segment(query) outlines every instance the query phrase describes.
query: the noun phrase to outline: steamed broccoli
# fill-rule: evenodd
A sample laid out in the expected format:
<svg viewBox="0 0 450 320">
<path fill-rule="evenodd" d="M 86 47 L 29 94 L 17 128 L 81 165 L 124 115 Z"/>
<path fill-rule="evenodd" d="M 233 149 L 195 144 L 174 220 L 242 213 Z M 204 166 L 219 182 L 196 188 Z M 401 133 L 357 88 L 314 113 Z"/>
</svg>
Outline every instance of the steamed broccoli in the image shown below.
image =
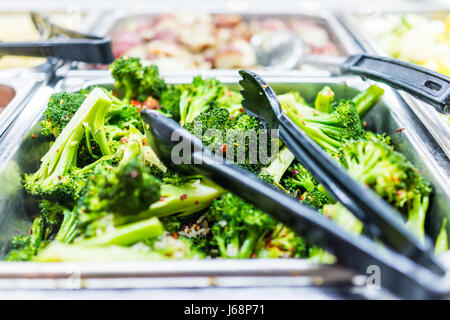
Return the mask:
<svg viewBox="0 0 450 320">
<path fill-rule="evenodd" d="M 160 97 L 162 93 L 167 87 L 163 79 L 160 78 L 160 77 L 157 65 L 143 66 L 142 65 L 139 58 L 129 57 L 122 57 L 115 60 L 110 67 L 111 73 L 115 80 L 115 85 L 118 89 L 123 91 L 123 99 L 128 102 L 135 98 L 140 101 L 144 101 L 149 96 L 156 98 Z"/>
<path fill-rule="evenodd" d="M 89 168 L 77 169 L 77 151 L 84 134 L 85 137 L 92 136 L 100 148 L 102 155 L 107 156 L 111 153 L 109 147 L 103 128 L 106 114 L 111 104 L 111 100 L 105 92 L 101 89 L 95 88 L 88 96 L 67 125 L 59 135 L 51 146 L 49 150 L 41 159 L 42 162 L 39 170 L 32 174 L 25 175 L 25 188 L 29 193 L 42 199 L 46 199 L 51 201 L 70 206 L 76 198 L 78 198 L 85 181 L 85 175 Z"/>
<path fill-rule="evenodd" d="M 160 194 L 161 182 L 156 178 L 151 175 L 149 167 L 144 165 L 141 159 L 134 159 L 117 167 L 113 167 L 106 162 L 97 165 L 90 176 L 82 195 L 78 201 L 76 207 L 78 214 L 78 219 L 81 227 L 89 235 L 97 233 L 105 221 L 101 219 L 107 217 L 111 212 L 120 215 L 135 215 L 142 211 L 147 210 L 151 204 L 160 199 Z"/>
<path fill-rule="evenodd" d="M 76 92 L 74 93 L 60 92 L 52 95 L 49 100 L 47 108 L 44 113 L 44 119 L 41 123 L 43 135 L 52 135 L 58 138 L 58 136 L 84 101 L 86 97 L 84 93 Z"/>
<path fill-rule="evenodd" d="M 268 234 L 269 234 L 276 224 L 276 221 L 266 214 L 252 205 L 246 202 L 237 196 L 230 193 L 226 193 L 219 199 L 214 201 L 207 214 L 207 218 L 210 223 L 214 223 L 211 228 L 212 240 L 217 247 L 222 258 L 249 258 L 254 254 L 256 245 L 260 241 Z"/>
<path fill-rule="evenodd" d="M 431 192 L 431 187 L 429 183 L 421 177 L 416 168 L 401 154 L 393 150 L 393 148 L 382 142 L 376 142 L 372 140 L 361 140 L 346 143 L 339 150 L 337 154 L 341 164 L 353 178 L 370 187 L 379 195 L 408 217 L 408 225 L 417 236 L 422 239 L 424 236 L 424 227 L 425 215 L 428 208 L 429 196 Z"/>
<path fill-rule="evenodd" d="M 271 141 L 269 136 L 267 146 L 260 146 L 259 139 L 261 130 L 259 121 L 256 118 L 246 114 L 241 115 L 236 118 L 231 117 L 229 111 L 224 108 L 212 107 L 212 108 L 196 117 L 191 123 L 187 123 L 183 126 L 193 134 L 201 137 L 203 144 L 214 152 L 218 153 L 224 156 L 229 160 L 256 174 L 260 173 L 261 169 L 266 163 L 258 159 L 258 152 L 263 147 L 267 147 L 266 154 L 270 158 Z"/>
<path fill-rule="evenodd" d="M 306 244 L 305 240 L 296 235 L 292 230 L 281 224 L 277 224 L 273 230 L 263 239 L 260 240 L 255 250 L 255 258 L 304 258 L 308 256 L 307 244 Z"/>
<path fill-rule="evenodd" d="M 31 229 L 30 227 L 30 235 L 26 236 L 16 236 L 11 240 L 9 253 L 5 256 L 4 261 L 26 261 L 30 260 L 45 246 L 44 235 L 44 221 L 40 216 L 34 219 Z"/>
<path fill-rule="evenodd" d="M 321 208 L 324 205 L 330 202 L 329 197 L 327 193 L 322 186 L 318 184 L 314 178 L 300 163 L 296 162 L 290 167 L 289 167 L 287 175 L 284 179 L 281 180 L 281 185 L 294 196 L 299 197 L 302 202 L 313 207 Z"/>
<path fill-rule="evenodd" d="M 382 89 L 372 85 L 369 89 L 355 97 L 355 101 L 349 100 L 341 100 L 334 102 L 332 106 L 333 110 L 331 113 L 327 113 L 329 110 L 327 106 L 327 112 L 322 112 L 306 105 L 302 99 L 297 95 L 290 93 L 278 96 L 283 109 L 293 122 L 317 143 L 328 152 L 335 152 L 346 141 L 363 139 L 364 133 L 359 112 L 368 112 L 380 98 L 383 92 Z"/>
</svg>

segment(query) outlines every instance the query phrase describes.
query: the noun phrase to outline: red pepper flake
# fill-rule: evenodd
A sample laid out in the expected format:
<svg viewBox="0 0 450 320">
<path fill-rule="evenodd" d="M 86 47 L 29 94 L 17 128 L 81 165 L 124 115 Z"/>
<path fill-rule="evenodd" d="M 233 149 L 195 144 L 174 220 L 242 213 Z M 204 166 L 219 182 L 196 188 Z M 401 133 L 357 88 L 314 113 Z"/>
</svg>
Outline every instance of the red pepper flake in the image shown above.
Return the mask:
<svg viewBox="0 0 450 320">
<path fill-rule="evenodd" d="M 222 151 L 224 153 L 228 152 L 227 151 L 227 145 L 225 144 L 223 144 L 220 149 L 220 151 Z"/>
<path fill-rule="evenodd" d="M 244 112 L 244 108 L 241 107 L 239 110 L 240 112 Z"/>
<path fill-rule="evenodd" d="M 292 169 L 291 172 L 293 176 L 294 174 L 294 176 L 298 174 L 300 172 L 296 169 Z"/>
<path fill-rule="evenodd" d="M 304 201 L 303 200 L 305 199 L 306 195 L 302 195 L 300 198 L 300 200 Z"/>
<path fill-rule="evenodd" d="M 38 136 L 35 134 L 33 134 L 31 135 L 32 139 L 34 139 Z"/>
<path fill-rule="evenodd" d="M 186 199 L 188 196 L 187 194 L 184 194 L 180 196 L 180 200 L 182 200 L 182 201 Z"/>
<path fill-rule="evenodd" d="M 178 239 L 178 233 L 177 232 L 173 232 L 172 235 L 173 238 Z"/>
<path fill-rule="evenodd" d="M 263 88 L 267 88 L 268 86 L 265 84 L 262 85 Z"/>
<path fill-rule="evenodd" d="M 159 201 L 163 202 L 161 201 L 165 201 L 165 199 L 162 195 L 159 200 Z"/>
<path fill-rule="evenodd" d="M 33 233 L 33 229 L 31 227 L 29 230 L 30 235 L 34 234 Z"/>
<path fill-rule="evenodd" d="M 123 136 L 120 140 L 122 144 L 124 144 L 128 142 L 126 138 L 124 137 Z"/>
<path fill-rule="evenodd" d="M 94 150 L 95 148 L 95 146 L 92 146 L 91 149 Z"/>
<path fill-rule="evenodd" d="M 198 205 L 199 203 L 198 199 L 197 201 L 194 202 L 195 205 Z"/>
<path fill-rule="evenodd" d="M 399 133 L 405 130 L 405 128 L 400 128 L 394 131 L 397 133 Z"/>
<path fill-rule="evenodd" d="M 143 146 L 146 146 L 147 144 L 147 139 L 145 138 L 143 138 L 142 141 Z"/>
<path fill-rule="evenodd" d="M 136 100 L 132 99 L 130 102 L 131 104 L 137 107 L 140 107 L 141 106 L 141 102 L 140 102 Z"/>
<path fill-rule="evenodd" d="M 256 253 L 252 253 L 251 256 L 251 258 L 256 258 Z"/>
<path fill-rule="evenodd" d="M 62 178 L 59 174 L 58 179 L 60 182 L 62 179 Z"/>
<path fill-rule="evenodd" d="M 66 116 L 66 119 L 68 119 L 72 116 L 71 115 L 69 112 Z"/>
</svg>

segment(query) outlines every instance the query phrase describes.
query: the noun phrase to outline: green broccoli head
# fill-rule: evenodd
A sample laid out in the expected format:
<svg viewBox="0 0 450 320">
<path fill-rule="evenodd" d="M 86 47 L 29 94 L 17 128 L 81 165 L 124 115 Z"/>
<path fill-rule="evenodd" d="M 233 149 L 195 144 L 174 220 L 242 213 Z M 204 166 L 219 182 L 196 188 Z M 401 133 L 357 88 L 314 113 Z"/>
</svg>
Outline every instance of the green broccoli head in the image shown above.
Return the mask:
<svg viewBox="0 0 450 320">
<path fill-rule="evenodd" d="M 365 184 L 371 188 L 380 196 L 390 203 L 401 212 L 408 217 L 408 224 L 413 225 L 414 232 L 423 238 L 424 232 L 424 227 L 425 215 L 428 208 L 429 196 L 432 190 L 430 184 L 424 179 L 420 175 L 416 168 L 401 154 L 393 150 L 393 148 L 382 142 L 377 142 L 370 140 L 362 140 L 345 143 L 341 148 L 338 154 L 341 164 L 348 172 L 352 176 L 358 181 Z"/>
<path fill-rule="evenodd" d="M 265 238 L 260 241 L 256 247 L 255 254 L 256 258 L 304 258 L 308 256 L 308 248 L 304 239 L 298 236 L 291 230 L 285 226 L 279 223 L 275 227 Z"/>
<path fill-rule="evenodd" d="M 230 193 L 226 193 L 219 199 L 214 201 L 207 214 L 208 221 L 211 226 L 212 241 L 219 251 L 221 257 L 226 258 L 249 258 L 254 254 L 256 244 L 268 234 L 276 224 L 276 221 L 266 214 L 237 196 Z"/>
<path fill-rule="evenodd" d="M 127 215 L 133 215 L 147 209 L 153 203 L 160 199 L 160 189 L 161 183 L 158 179 L 151 175 L 149 167 L 144 164 L 142 160 L 134 159 L 126 163 L 117 167 L 113 167 L 106 162 L 101 163 L 95 167 L 89 178 L 85 189 L 82 196 L 77 204 L 78 211 L 83 215 L 91 216 L 99 212 L 112 212 Z"/>
<path fill-rule="evenodd" d="M 49 179 L 43 180 L 36 180 L 35 174 L 26 174 L 24 178 L 24 186 L 26 191 L 37 198 L 43 200 L 47 200 L 53 203 L 57 203 L 64 206 L 73 207 L 73 206 L 80 196 L 85 184 L 87 175 L 85 173 L 81 173 L 74 169 L 70 169 L 68 173 L 57 177 L 56 181 Z"/>
<path fill-rule="evenodd" d="M 44 236 L 44 220 L 40 217 L 38 217 L 33 220 L 33 223 L 30 229 L 30 234 L 26 236 L 15 236 L 11 241 L 10 246 L 10 250 L 3 260 L 7 261 L 28 261 L 32 259 L 41 249 L 45 247 L 46 243 L 43 238 Z"/>
<path fill-rule="evenodd" d="M 143 67 L 139 58 L 131 57 L 122 57 L 117 59 L 112 63 L 110 68 L 112 76 L 115 80 L 115 85 L 123 94 L 124 100 L 129 101 L 136 99 L 143 102 L 149 95 L 158 99 L 166 88 L 164 80 L 160 78 L 159 72 L 157 66 L 153 65 Z"/>
<path fill-rule="evenodd" d="M 64 92 L 60 92 L 52 95 L 49 100 L 47 107 L 44 113 L 44 120 L 41 122 L 42 132 L 43 135 L 52 135 L 57 137 L 64 128 L 69 122 L 73 115 L 74 115 L 85 99 L 86 97 L 85 93 L 79 92 L 72 93 Z"/>
</svg>

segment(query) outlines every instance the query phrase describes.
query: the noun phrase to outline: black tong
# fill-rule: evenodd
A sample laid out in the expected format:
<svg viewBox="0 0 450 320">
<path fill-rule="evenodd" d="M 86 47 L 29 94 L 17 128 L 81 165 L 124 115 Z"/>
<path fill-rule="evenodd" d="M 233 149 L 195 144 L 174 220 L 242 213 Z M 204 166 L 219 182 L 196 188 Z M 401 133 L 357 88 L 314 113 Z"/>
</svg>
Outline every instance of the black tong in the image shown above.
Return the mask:
<svg viewBox="0 0 450 320">
<path fill-rule="evenodd" d="M 49 39 L 40 41 L 28 42 L 18 42 L 0 43 L 0 56 L 5 55 L 13 55 L 39 57 L 52 57 L 69 61 L 78 61 L 99 64 L 110 64 L 114 59 L 111 47 L 111 40 L 107 37 L 104 38 L 80 33 L 57 26 L 49 22 L 47 18 L 36 13 L 31 14 L 34 23 L 41 35 L 45 35 Z M 54 39 L 51 37 L 59 37 Z"/>
<path fill-rule="evenodd" d="M 251 71 L 241 70 L 242 79 L 240 83 L 243 88 L 241 92 L 244 98 L 243 105 L 247 113 L 256 117 L 268 125 L 270 129 L 279 129 L 279 135 L 282 141 L 302 164 L 331 194 L 359 219 L 363 222 L 366 231 L 375 238 L 383 240 L 389 247 L 413 260 L 417 263 L 441 275 L 445 273 L 443 268 L 436 262 L 431 241 L 426 237 L 423 244 L 406 228 L 398 212 L 368 188 L 355 181 L 281 111 L 281 107 L 275 94 L 269 85 L 257 75 Z"/>
<path fill-rule="evenodd" d="M 181 127 L 178 123 L 156 111 L 145 109 L 141 114 L 148 134 L 147 141 L 154 149 L 162 160 L 174 166 L 179 170 L 188 174 L 200 174 L 212 180 L 222 187 L 231 191 L 274 217 L 297 233 L 305 237 L 309 242 L 323 247 L 332 252 L 337 258 L 340 264 L 362 274 L 367 274 L 369 268 L 379 268 L 380 274 L 379 280 L 381 286 L 404 298 L 420 299 L 440 298 L 449 294 L 448 287 L 441 277 L 417 264 L 411 260 L 388 249 L 381 247 L 363 236 L 357 237 L 340 228 L 336 224 L 313 209 L 303 205 L 291 197 L 284 194 L 265 183 L 254 175 L 233 164 L 227 163 L 225 159 L 214 154 L 204 148 L 200 140 Z M 172 156 L 173 148 L 180 143 L 184 143 L 185 152 L 182 156 L 183 161 L 174 163 Z"/>
</svg>

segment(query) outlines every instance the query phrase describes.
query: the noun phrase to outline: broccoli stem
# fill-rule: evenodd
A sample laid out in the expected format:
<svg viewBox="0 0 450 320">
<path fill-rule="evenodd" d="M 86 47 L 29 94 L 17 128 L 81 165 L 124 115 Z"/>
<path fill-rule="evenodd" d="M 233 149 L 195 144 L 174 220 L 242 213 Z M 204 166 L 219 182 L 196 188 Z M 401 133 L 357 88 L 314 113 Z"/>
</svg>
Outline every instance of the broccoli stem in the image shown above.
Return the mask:
<svg viewBox="0 0 450 320">
<path fill-rule="evenodd" d="M 153 251 L 147 252 L 138 251 L 131 248 L 117 246 L 97 247 L 88 247 L 79 245 L 71 244 L 70 245 L 54 242 L 38 254 L 33 260 L 37 262 L 102 262 L 125 261 L 149 261 L 160 260 L 165 258 L 162 254 Z"/>
<path fill-rule="evenodd" d="M 424 241 L 425 233 L 424 226 L 426 213 L 428 208 L 429 202 L 429 196 L 422 196 L 420 193 L 414 196 L 412 207 L 408 212 L 408 219 L 406 224 L 409 229 L 423 242 Z"/>
<path fill-rule="evenodd" d="M 352 100 L 355 104 L 357 112 L 361 119 L 363 119 L 371 109 L 381 98 L 384 93 L 383 89 L 375 85 L 371 85 L 368 89 L 362 92 L 355 96 Z"/>
<path fill-rule="evenodd" d="M 308 126 L 307 126 L 305 121 L 298 117 L 297 113 L 291 107 L 287 106 L 286 109 L 286 113 L 289 118 L 301 129 L 311 138 L 322 147 L 327 150 L 336 152 L 341 144 L 339 141 L 333 139 L 320 130 L 315 130 Z"/>
<path fill-rule="evenodd" d="M 318 94 L 315 100 L 315 104 L 314 104 L 316 109 L 322 112 L 329 113 L 333 112 L 332 101 L 333 103 L 334 97 L 334 92 L 327 86 L 325 86 Z"/>
<path fill-rule="evenodd" d="M 56 241 L 67 244 L 73 241 L 75 238 L 77 234 L 77 230 L 78 222 L 76 213 L 73 212 L 68 210 L 64 210 L 64 216 L 63 221 L 59 230 L 55 238 L 55 242 Z"/>
<path fill-rule="evenodd" d="M 30 236 L 32 243 L 36 243 L 42 240 L 43 239 L 44 231 L 44 223 L 43 218 L 39 216 L 34 219 L 31 228 L 31 234 Z"/>
<path fill-rule="evenodd" d="M 435 249 L 435 255 L 437 256 L 447 251 L 448 251 L 448 239 L 446 227 L 447 222 L 447 218 L 444 218 L 443 222 L 442 223 L 441 229 L 436 240 Z"/>
<path fill-rule="evenodd" d="M 282 177 L 293 161 L 295 157 L 289 149 L 285 145 L 280 151 L 275 158 L 269 165 L 266 169 L 266 171 L 273 179 L 274 183 L 278 184 Z"/>
<path fill-rule="evenodd" d="M 120 224 L 138 220 L 147 219 L 150 217 L 162 217 L 175 214 L 188 215 L 202 210 L 210 206 L 213 200 L 221 196 L 226 191 L 209 180 L 203 179 L 195 179 L 178 186 L 167 184 L 163 184 L 161 187 L 161 200 L 152 204 L 149 209 L 136 215 L 119 218 L 118 216 L 115 221 Z"/>
<path fill-rule="evenodd" d="M 104 155 L 110 154 L 108 144 L 103 129 L 104 119 L 110 105 L 111 101 L 104 91 L 99 88 L 95 88 L 87 97 L 72 118 L 68 124 L 58 136 L 48 152 L 41 158 L 42 163 L 40 168 L 33 176 L 34 180 L 43 179 L 43 185 L 51 185 L 57 183 L 69 170 L 76 161 L 76 154 L 78 146 L 87 127 L 94 132 L 94 140 L 99 144 Z"/>
<path fill-rule="evenodd" d="M 154 217 L 150 219 L 122 226 L 117 228 L 99 236 L 76 242 L 77 245 L 90 246 L 124 245 L 122 246 L 130 245 L 149 238 L 157 237 L 163 234 L 164 230 L 162 225 L 158 218 Z"/>
</svg>

